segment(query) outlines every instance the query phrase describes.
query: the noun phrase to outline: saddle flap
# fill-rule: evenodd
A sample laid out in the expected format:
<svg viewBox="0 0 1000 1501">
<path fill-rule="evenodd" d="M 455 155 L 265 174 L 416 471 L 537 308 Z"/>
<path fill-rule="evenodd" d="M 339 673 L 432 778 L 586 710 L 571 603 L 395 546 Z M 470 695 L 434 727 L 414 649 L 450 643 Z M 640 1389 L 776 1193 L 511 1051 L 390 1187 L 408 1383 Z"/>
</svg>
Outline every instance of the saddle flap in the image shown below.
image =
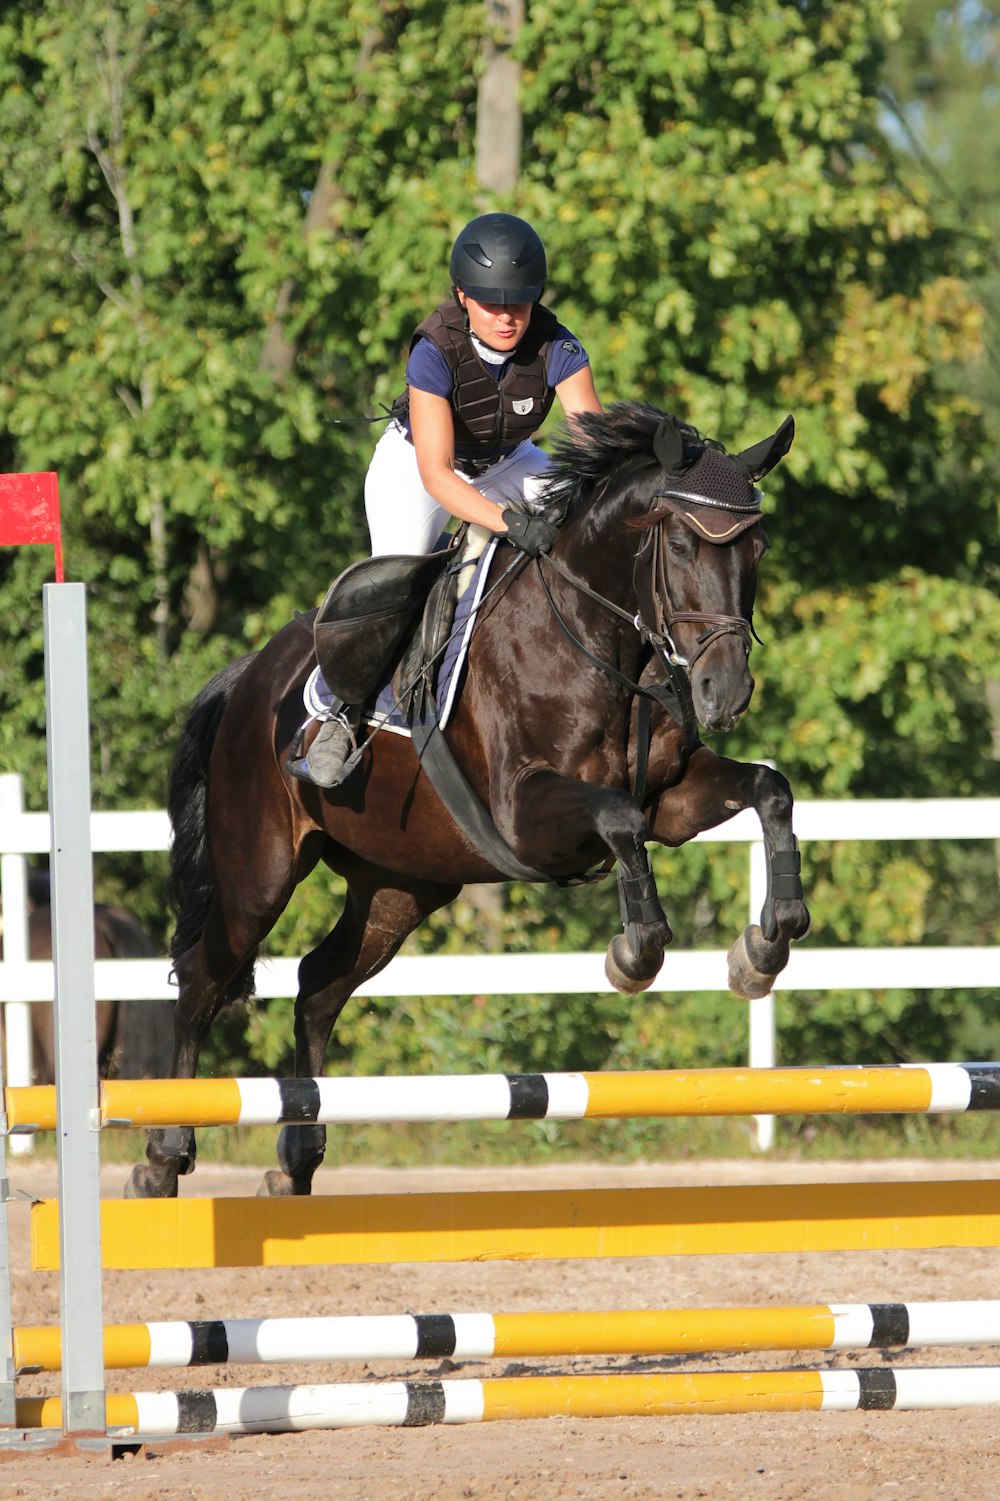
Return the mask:
<svg viewBox="0 0 1000 1501">
<path fill-rule="evenodd" d="M 404 643 L 393 680 L 394 693 L 406 720 L 423 713 L 424 694 L 433 694 L 440 667 L 440 654 L 447 642 L 453 621 L 458 594 L 459 575 L 456 567 L 442 572 L 431 586 L 421 617 Z"/>
<path fill-rule="evenodd" d="M 454 546 L 430 555 L 387 555 L 362 560 L 350 566 L 333 582 L 314 622 L 314 643 L 317 659 L 329 688 L 347 704 L 363 704 L 386 680 L 402 641 L 422 609 L 432 585 L 454 557 Z"/>
</svg>

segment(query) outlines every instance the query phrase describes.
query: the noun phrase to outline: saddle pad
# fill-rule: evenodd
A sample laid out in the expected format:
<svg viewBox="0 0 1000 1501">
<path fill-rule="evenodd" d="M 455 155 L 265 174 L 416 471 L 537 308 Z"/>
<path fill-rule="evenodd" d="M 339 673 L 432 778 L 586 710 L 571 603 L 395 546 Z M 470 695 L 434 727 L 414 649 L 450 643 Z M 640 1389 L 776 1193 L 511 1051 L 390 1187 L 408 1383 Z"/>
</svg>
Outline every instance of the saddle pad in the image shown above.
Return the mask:
<svg viewBox="0 0 1000 1501">
<path fill-rule="evenodd" d="M 457 699 L 468 649 L 475 623 L 476 611 L 484 593 L 490 565 L 499 539 L 492 535 L 479 557 L 464 571 L 469 575 L 457 604 L 452 628 L 438 674 L 436 686 L 436 708 L 441 729 L 446 726 Z M 365 719 L 368 724 L 409 736 L 409 729 L 396 705 L 391 678 L 377 694 L 374 706 Z M 339 705 L 325 681 L 318 665 L 306 682 L 303 692 L 304 707 L 309 718 L 327 718 Z"/>
</svg>

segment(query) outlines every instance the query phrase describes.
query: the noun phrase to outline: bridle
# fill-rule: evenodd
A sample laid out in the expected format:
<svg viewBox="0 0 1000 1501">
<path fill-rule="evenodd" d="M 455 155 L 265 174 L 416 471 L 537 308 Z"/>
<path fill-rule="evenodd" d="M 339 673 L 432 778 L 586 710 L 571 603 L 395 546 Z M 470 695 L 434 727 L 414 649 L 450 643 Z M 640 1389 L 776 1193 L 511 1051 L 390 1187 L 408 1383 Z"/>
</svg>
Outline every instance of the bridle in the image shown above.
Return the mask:
<svg viewBox="0 0 1000 1501">
<path fill-rule="evenodd" d="M 634 616 L 580 580 L 558 560 L 548 553 L 535 560 L 538 576 L 552 614 L 569 641 L 589 662 L 643 703 L 658 702 L 681 725 L 692 724 L 694 717 L 686 660 L 677 654 L 670 638 L 649 627 L 638 612 Z M 543 557 L 546 567 L 556 572 L 573 587 L 634 628 L 659 659 L 664 669 L 664 684 L 641 684 L 595 653 L 576 636 L 560 611 L 542 567 Z M 636 560 L 643 551 L 640 547 Z"/>
<path fill-rule="evenodd" d="M 758 491 L 752 504 L 719 501 L 675 489 L 655 492 L 651 499 L 673 501 L 674 505 L 652 509 L 646 522 L 651 550 L 647 609 L 652 621 L 652 629 L 670 648 L 670 659 L 690 672 L 709 648 L 725 636 L 736 635 L 742 642 L 749 658 L 753 640 L 759 641 L 750 618 L 718 612 L 681 611 L 674 609 L 670 601 L 667 564 L 663 539 L 664 524 L 671 514 L 677 514 L 694 533 L 718 546 L 746 529 L 746 517 L 760 518 L 760 499 Z M 722 532 L 709 532 L 692 512 L 682 509 L 684 503 L 738 515 L 739 520 Z M 679 652 L 674 642 L 673 631 L 677 624 L 700 625 L 704 628 L 696 639 L 694 650 L 685 655 Z M 640 590 L 637 566 L 632 574 L 638 597 Z M 645 542 L 636 555 L 636 566 L 645 547 Z M 637 623 L 642 621 L 643 611 L 640 605 Z"/>
<path fill-rule="evenodd" d="M 585 658 L 640 699 L 660 703 L 681 725 L 689 725 L 694 718 L 689 675 L 694 666 L 717 641 L 734 634 L 742 641 L 748 657 L 756 635 L 751 619 L 722 612 L 676 611 L 670 603 L 662 525 L 671 514 L 677 514 L 698 534 L 716 542 L 728 539 L 700 528 L 695 517 L 673 505 L 651 510 L 641 524 L 647 533 L 634 555 L 632 578 L 638 608 L 634 616 L 578 578 L 549 552 L 535 559 L 539 578 L 551 612 L 566 636 Z M 572 631 L 557 604 L 543 570 L 543 563 L 578 591 L 595 601 L 610 613 L 633 626 L 664 668 L 665 684 L 640 684 L 592 651 Z M 741 516 L 730 534 L 745 530 L 747 515 L 760 516 L 759 492 L 752 505 L 711 500 L 679 490 L 658 491 L 650 498 L 706 506 Z M 704 626 L 696 641 L 694 651 L 686 655 L 678 650 L 672 632 L 678 623 Z M 643 578 L 640 574 L 640 564 L 648 548 L 651 563 Z"/>
</svg>

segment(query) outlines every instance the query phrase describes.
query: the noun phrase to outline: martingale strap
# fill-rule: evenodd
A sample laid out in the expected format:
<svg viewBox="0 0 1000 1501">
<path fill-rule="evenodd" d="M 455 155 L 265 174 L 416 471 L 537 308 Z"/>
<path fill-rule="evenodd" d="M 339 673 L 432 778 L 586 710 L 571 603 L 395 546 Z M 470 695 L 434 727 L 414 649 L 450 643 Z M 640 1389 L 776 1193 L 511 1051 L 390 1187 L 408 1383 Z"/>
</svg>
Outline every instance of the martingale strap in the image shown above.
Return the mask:
<svg viewBox="0 0 1000 1501">
<path fill-rule="evenodd" d="M 476 850 L 507 878 L 551 884 L 563 887 L 594 883 L 605 878 L 615 862 L 612 856 L 595 870 L 567 878 L 556 878 L 520 862 L 500 833 L 457 762 L 434 715 L 433 705 L 428 702 L 428 718 L 411 722 L 411 741 L 431 785 L 460 830 Z"/>
<path fill-rule="evenodd" d="M 651 741 L 651 720 L 652 700 L 647 696 L 641 696 L 637 702 L 636 738 L 635 761 L 632 790 L 632 798 L 641 809 L 645 796 L 647 783 L 649 755 Z"/>
<path fill-rule="evenodd" d="M 551 883 L 552 877 L 520 862 L 501 835 L 460 768 L 431 709 L 431 718 L 411 722 L 411 742 L 432 786 L 458 827 L 477 851 L 509 879 Z"/>
</svg>

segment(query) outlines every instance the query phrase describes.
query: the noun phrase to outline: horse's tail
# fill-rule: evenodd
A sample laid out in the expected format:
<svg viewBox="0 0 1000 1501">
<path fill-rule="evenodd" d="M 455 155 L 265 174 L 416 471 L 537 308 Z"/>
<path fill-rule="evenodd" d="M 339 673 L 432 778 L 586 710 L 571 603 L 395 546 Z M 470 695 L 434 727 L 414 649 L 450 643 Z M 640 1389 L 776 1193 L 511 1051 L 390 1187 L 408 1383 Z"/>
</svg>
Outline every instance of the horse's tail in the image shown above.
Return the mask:
<svg viewBox="0 0 1000 1501">
<path fill-rule="evenodd" d="M 203 688 L 193 704 L 172 762 L 168 779 L 167 808 L 172 827 L 168 898 L 176 922 L 170 944 L 170 956 L 174 963 L 197 943 L 203 930 L 215 888 L 208 851 L 205 819 L 210 755 L 223 714 L 234 689 L 253 658 L 253 653 L 227 666 Z"/>
</svg>

